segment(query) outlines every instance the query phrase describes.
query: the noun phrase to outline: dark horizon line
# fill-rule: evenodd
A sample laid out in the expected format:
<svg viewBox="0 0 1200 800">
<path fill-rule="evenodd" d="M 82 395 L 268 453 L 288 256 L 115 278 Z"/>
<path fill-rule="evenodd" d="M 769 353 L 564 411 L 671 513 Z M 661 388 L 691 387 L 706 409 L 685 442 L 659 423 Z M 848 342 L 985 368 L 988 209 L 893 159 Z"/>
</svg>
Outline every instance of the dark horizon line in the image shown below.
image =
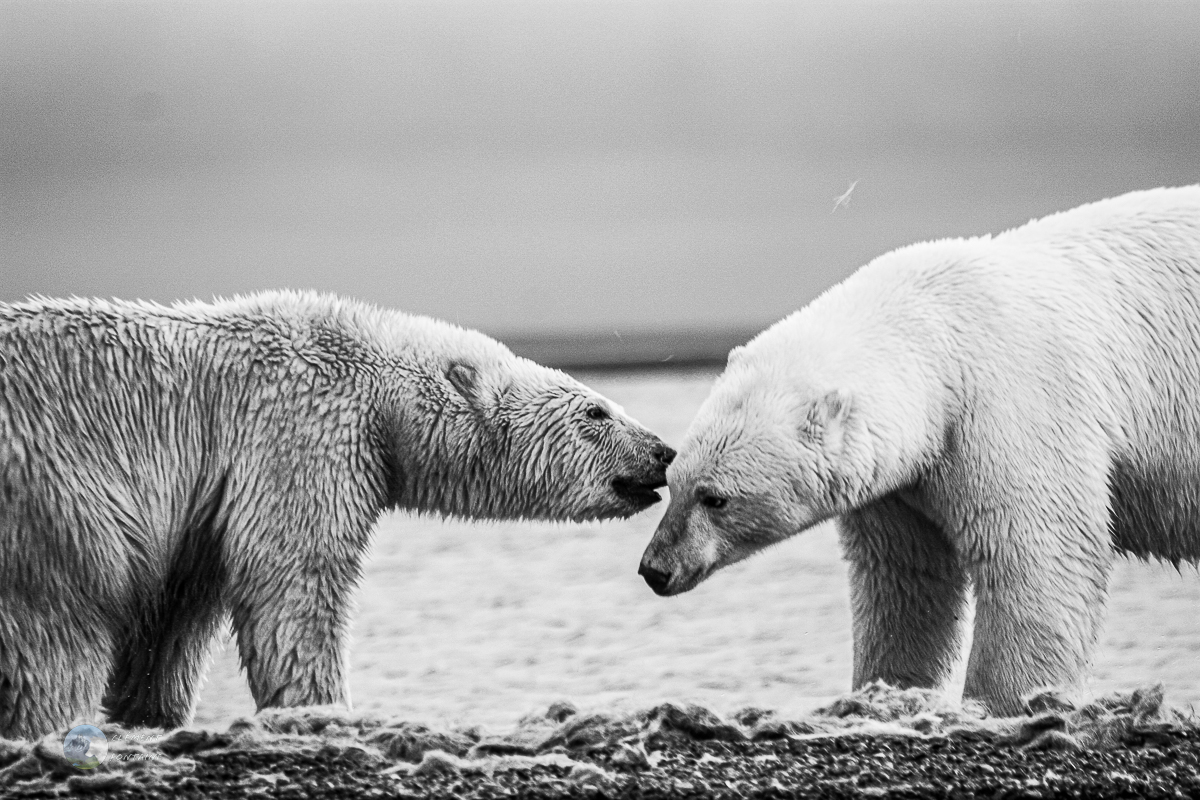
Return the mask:
<svg viewBox="0 0 1200 800">
<path fill-rule="evenodd" d="M 703 331 L 689 330 L 528 334 L 495 337 L 505 344 L 516 354 L 550 367 L 567 370 L 574 369 L 657 369 L 715 367 L 723 366 L 731 349 L 747 342 L 761 331 L 763 327 L 739 327 Z"/>
</svg>

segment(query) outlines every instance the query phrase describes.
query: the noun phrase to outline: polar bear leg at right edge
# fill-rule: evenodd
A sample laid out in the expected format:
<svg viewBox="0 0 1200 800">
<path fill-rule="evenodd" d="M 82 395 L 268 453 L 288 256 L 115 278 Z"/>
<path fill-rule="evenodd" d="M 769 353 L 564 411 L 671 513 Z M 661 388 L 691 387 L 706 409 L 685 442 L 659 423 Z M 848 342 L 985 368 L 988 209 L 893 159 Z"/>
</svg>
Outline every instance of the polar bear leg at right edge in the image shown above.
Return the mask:
<svg viewBox="0 0 1200 800">
<path fill-rule="evenodd" d="M 1069 685 L 1079 680 L 1087 669 L 1103 621 L 1108 578 L 1114 558 L 1109 531 L 1110 507 L 1105 457 L 1080 444 L 1062 447 L 1052 458 L 1035 461 L 1013 457 L 1001 470 L 1025 475 L 1018 487 L 1002 479 L 993 482 L 987 509 L 982 509 L 960 533 L 976 598 L 973 642 L 967 665 L 964 696 L 982 701 L 994 715 L 1021 714 L 1021 697 L 1041 687 Z"/>
<path fill-rule="evenodd" d="M 879 679 L 902 688 L 935 688 L 947 679 L 959 655 L 968 585 L 967 576 L 948 540 L 934 523 L 893 495 L 838 518 L 838 526 L 843 554 L 849 564 L 854 647 L 853 658 L 853 689 Z"/>
</svg>

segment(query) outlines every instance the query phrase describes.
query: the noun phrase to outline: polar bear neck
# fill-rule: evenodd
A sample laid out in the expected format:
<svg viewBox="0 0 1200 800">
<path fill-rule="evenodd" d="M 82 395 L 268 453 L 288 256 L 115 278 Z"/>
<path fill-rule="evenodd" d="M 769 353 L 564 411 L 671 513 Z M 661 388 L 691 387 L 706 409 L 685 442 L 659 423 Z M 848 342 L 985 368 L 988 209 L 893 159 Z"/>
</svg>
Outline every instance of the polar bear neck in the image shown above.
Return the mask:
<svg viewBox="0 0 1200 800">
<path fill-rule="evenodd" d="M 904 483 L 934 459 L 943 445 L 945 431 L 957 405 L 960 389 L 944 369 L 954 347 L 953 324 L 958 313 L 953 307 L 960 300 L 938 292 L 939 275 L 976 257 L 977 240 L 949 240 L 910 246 L 878 258 L 795 313 L 763 332 L 746 347 L 749 360 L 773 364 L 803 402 L 835 392 L 848 396 L 861 424 L 870 433 L 876 453 L 876 479 L 884 490 Z"/>
</svg>

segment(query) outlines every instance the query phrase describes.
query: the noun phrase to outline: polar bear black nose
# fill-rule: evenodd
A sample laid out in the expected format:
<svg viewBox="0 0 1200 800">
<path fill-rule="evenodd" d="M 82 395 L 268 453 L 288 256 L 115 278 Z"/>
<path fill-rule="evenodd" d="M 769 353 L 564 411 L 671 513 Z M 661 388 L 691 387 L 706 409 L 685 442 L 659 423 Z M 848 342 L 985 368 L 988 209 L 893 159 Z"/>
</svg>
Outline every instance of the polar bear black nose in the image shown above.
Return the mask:
<svg viewBox="0 0 1200 800">
<path fill-rule="evenodd" d="M 638 574 L 642 575 L 648 585 L 655 593 L 660 595 L 664 594 L 671 578 L 670 573 L 664 573 L 648 566 L 643 563 L 639 567 Z"/>
<path fill-rule="evenodd" d="M 659 443 L 652 451 L 654 458 L 665 466 L 671 464 L 676 455 L 676 451 L 663 443 Z"/>
</svg>

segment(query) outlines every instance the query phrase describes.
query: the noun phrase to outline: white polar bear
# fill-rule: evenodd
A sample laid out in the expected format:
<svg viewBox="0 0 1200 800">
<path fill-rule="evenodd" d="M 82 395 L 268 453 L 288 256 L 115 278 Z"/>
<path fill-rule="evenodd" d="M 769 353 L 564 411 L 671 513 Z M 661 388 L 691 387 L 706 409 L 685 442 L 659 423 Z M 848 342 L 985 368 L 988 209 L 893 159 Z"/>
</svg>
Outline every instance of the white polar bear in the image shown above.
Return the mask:
<svg viewBox="0 0 1200 800">
<path fill-rule="evenodd" d="M 488 336 L 448 324 L 318 295 L 283 292 L 208 304 L 157 305 L 89 300 L 38 300 L 0 307 L 0 736 L 40 736 L 103 704 L 113 722 L 174 728 L 190 720 L 211 640 L 222 618 L 229 615 L 258 708 L 348 702 L 346 643 L 352 600 L 374 521 L 384 509 L 397 508 L 471 518 L 593 519 L 630 516 L 657 501 L 673 451 L 616 406 L 568 376 L 516 356 Z"/>
<path fill-rule="evenodd" d="M 960 646 L 959 618 L 972 588 L 978 606 L 964 692 L 1001 714 L 1018 711 L 1020 695 L 1041 685 L 1074 681 L 1084 672 L 1101 624 L 1107 578 L 1115 552 L 1179 562 L 1200 560 L 1200 186 L 1136 192 L 1048 217 L 996 236 L 918 244 L 887 253 L 730 355 L 729 364 L 699 412 L 668 475 L 671 503 L 643 558 L 640 571 L 659 595 L 686 592 L 719 568 L 834 516 L 850 569 L 854 638 L 854 687 L 879 678 L 901 686 L 933 686 L 945 680 Z"/>
</svg>

